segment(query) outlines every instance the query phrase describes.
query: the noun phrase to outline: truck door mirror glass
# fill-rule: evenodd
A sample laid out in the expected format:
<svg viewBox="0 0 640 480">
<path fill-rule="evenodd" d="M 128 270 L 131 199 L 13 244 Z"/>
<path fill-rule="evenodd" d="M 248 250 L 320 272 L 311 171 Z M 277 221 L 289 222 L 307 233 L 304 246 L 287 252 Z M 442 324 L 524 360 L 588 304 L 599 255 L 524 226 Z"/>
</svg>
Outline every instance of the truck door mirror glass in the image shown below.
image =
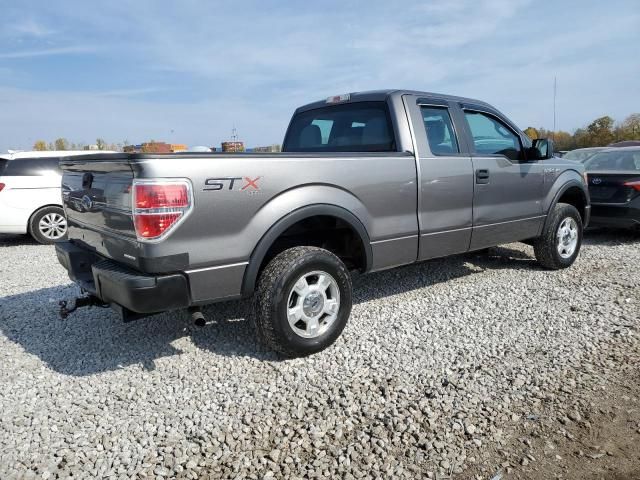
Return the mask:
<svg viewBox="0 0 640 480">
<path fill-rule="evenodd" d="M 531 149 L 531 159 L 536 160 L 549 159 L 553 157 L 554 151 L 553 141 L 550 139 L 533 139 L 533 145 Z"/>
</svg>

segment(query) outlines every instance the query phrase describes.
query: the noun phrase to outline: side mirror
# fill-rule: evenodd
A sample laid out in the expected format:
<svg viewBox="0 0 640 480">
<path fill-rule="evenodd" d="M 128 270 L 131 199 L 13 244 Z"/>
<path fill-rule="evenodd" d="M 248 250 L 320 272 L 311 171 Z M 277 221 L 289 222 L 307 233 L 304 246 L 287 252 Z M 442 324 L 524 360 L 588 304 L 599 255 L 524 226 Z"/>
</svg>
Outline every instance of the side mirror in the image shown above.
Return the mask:
<svg viewBox="0 0 640 480">
<path fill-rule="evenodd" d="M 531 154 L 532 159 L 538 160 L 549 159 L 554 156 L 554 147 L 552 139 L 535 139 L 531 148 Z"/>
</svg>

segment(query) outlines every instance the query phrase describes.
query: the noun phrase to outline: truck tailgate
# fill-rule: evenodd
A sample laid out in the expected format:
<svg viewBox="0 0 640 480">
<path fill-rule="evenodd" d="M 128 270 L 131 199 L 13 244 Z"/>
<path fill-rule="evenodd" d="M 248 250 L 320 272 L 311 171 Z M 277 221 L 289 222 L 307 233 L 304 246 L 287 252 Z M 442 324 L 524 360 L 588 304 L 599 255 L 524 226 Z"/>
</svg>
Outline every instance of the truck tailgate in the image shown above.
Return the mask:
<svg viewBox="0 0 640 480">
<path fill-rule="evenodd" d="M 63 203 L 68 219 L 70 240 L 81 243 L 104 256 L 123 261 L 128 255 L 136 257 L 137 243 L 131 208 L 132 193 L 131 192 L 134 173 L 126 155 L 112 154 L 85 157 L 65 158 L 59 163 L 63 171 L 62 184 Z"/>
</svg>

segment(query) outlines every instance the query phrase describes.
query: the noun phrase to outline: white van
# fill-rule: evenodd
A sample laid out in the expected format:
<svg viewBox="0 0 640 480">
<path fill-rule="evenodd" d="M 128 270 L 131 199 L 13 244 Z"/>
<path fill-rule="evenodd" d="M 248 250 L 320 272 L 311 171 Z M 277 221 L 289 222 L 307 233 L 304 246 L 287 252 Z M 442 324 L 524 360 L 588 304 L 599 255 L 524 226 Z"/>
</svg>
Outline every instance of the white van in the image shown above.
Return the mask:
<svg viewBox="0 0 640 480">
<path fill-rule="evenodd" d="M 62 207 L 61 192 L 61 172 L 58 166 L 60 157 L 101 153 L 106 151 L 35 151 L 0 154 L 0 233 L 21 234 L 29 233 L 38 243 L 49 244 L 66 237 L 67 225 Z"/>
</svg>

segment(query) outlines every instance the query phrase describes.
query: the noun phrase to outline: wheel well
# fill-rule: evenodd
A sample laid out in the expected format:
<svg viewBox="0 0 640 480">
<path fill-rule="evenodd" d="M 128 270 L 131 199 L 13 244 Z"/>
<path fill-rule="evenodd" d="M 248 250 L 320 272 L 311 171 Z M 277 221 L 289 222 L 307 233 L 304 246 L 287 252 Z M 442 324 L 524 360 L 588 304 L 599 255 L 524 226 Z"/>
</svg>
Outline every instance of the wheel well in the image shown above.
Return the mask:
<svg viewBox="0 0 640 480">
<path fill-rule="evenodd" d="M 58 208 L 63 209 L 62 205 L 56 204 L 46 204 L 48 205 L 44 205 L 40 206 L 33 211 L 29 217 L 27 224 L 27 230 L 30 231 L 31 223 L 31 221 L 34 216 L 35 215 L 42 210 L 46 208 L 54 207 Z"/>
<path fill-rule="evenodd" d="M 564 203 L 572 205 L 579 211 L 583 224 L 585 220 L 586 198 L 582 189 L 576 186 L 572 186 L 562 193 L 558 200 L 558 203 Z"/>
<path fill-rule="evenodd" d="M 347 222 L 339 218 L 329 215 L 317 215 L 302 219 L 289 227 L 276 238 L 265 254 L 259 269 L 260 272 L 273 258 L 286 249 L 298 246 L 314 246 L 323 248 L 333 253 L 343 261 L 349 270 L 366 271 L 367 262 L 364 242 L 356 230 Z"/>
</svg>

